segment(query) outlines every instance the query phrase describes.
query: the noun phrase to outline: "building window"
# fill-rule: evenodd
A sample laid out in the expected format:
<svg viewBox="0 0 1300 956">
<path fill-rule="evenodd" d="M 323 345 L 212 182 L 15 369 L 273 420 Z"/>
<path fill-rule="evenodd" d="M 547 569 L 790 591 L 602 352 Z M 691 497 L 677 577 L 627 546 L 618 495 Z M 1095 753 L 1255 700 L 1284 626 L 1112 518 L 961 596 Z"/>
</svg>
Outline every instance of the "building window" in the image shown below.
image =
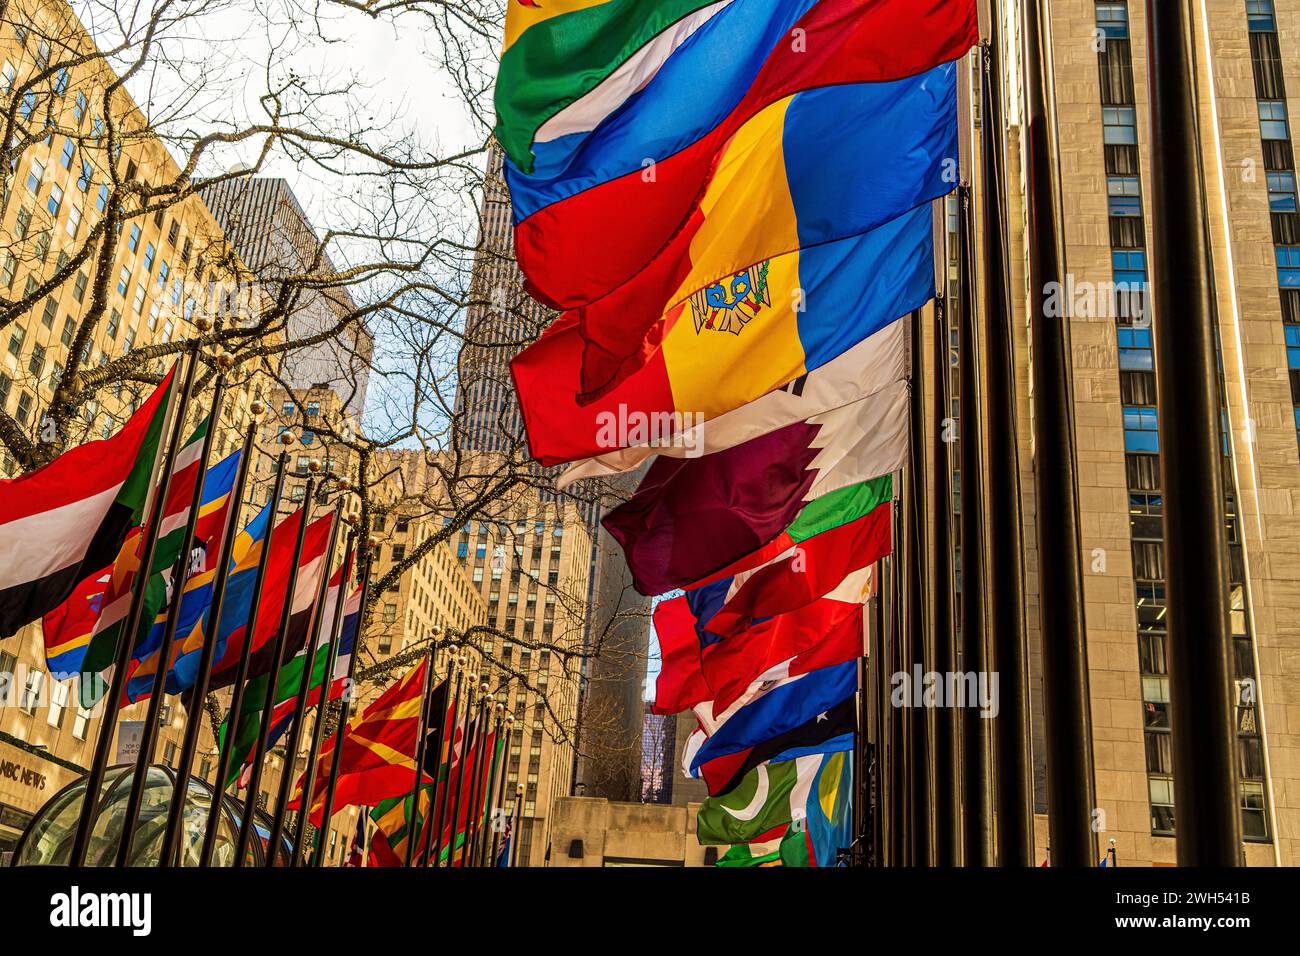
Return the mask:
<svg viewBox="0 0 1300 956">
<path fill-rule="evenodd" d="M 1134 107 L 1103 107 L 1103 137 L 1105 145 L 1136 145 L 1136 122 Z"/>
<path fill-rule="evenodd" d="M 1286 140 L 1290 139 L 1285 103 L 1280 100 L 1258 100 L 1258 107 L 1261 137 L 1265 140 Z"/>
<path fill-rule="evenodd" d="M 1143 289 L 1147 282 L 1145 252 L 1141 250 L 1112 250 L 1112 257 L 1113 276 L 1116 284 L 1128 288 Z"/>
<path fill-rule="evenodd" d="M 384 623 L 392 623 L 396 622 L 397 616 L 397 608 L 396 604 L 386 603 L 383 608 L 381 621 Z"/>
<path fill-rule="evenodd" d="M 107 185 L 101 185 L 98 191 L 96 203 L 96 209 L 101 213 L 105 212 L 109 194 L 109 190 Z"/>
<path fill-rule="evenodd" d="M 30 166 L 29 176 L 26 181 L 27 188 L 34 194 L 38 193 L 41 185 L 45 169 L 43 164 L 38 159 L 33 159 Z"/>
<path fill-rule="evenodd" d="M 141 234 L 141 230 L 138 224 L 133 224 L 130 230 L 127 245 L 129 250 L 133 252 L 137 251 Z"/>
<path fill-rule="evenodd" d="M 1155 407 L 1123 406 L 1123 417 L 1126 453 L 1158 453 L 1159 449 L 1157 415 Z"/>
<path fill-rule="evenodd" d="M 1128 37 L 1127 7 L 1125 3 L 1104 2 L 1096 4 L 1096 22 L 1098 28 L 1104 36 L 1108 38 L 1123 39 Z"/>
<path fill-rule="evenodd" d="M 61 729 L 68 700 L 69 692 L 67 684 L 57 682 L 52 684 L 51 688 L 47 718 L 47 722 L 50 727 Z"/>
</svg>

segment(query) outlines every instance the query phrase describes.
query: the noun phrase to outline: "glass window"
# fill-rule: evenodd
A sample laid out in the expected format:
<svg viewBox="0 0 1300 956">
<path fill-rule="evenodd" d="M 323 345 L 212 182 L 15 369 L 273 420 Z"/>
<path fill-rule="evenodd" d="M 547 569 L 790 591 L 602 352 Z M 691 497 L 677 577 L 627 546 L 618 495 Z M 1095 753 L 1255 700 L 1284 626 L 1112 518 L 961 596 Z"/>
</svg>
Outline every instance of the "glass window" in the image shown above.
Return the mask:
<svg viewBox="0 0 1300 956">
<path fill-rule="evenodd" d="M 1151 334 L 1150 328 L 1134 328 L 1122 327 L 1117 330 L 1119 347 L 1120 367 L 1127 370 L 1149 370 L 1153 369 Z"/>
<path fill-rule="evenodd" d="M 1282 288 L 1300 288 L 1300 246 L 1276 246 L 1275 251 L 1279 283 Z"/>
<path fill-rule="evenodd" d="M 1104 107 L 1103 112 L 1103 127 L 1104 143 L 1108 145 L 1137 145 L 1135 111 L 1133 107 Z"/>
<path fill-rule="evenodd" d="M 1246 0 L 1246 6 L 1248 17 L 1249 31 L 1254 32 L 1276 32 L 1276 27 L 1272 0 Z"/>
<path fill-rule="evenodd" d="M 1125 286 L 1144 287 L 1146 283 L 1146 269 L 1145 250 L 1112 250 L 1113 277 L 1117 284 L 1123 283 Z"/>
<path fill-rule="evenodd" d="M 66 138 L 61 152 L 60 159 L 61 165 L 66 169 L 71 169 L 71 165 L 75 154 L 75 143 L 71 138 Z"/>
<path fill-rule="evenodd" d="M 138 250 L 138 246 L 141 234 L 141 230 L 139 224 L 133 224 L 131 227 L 127 244 L 130 251 L 134 252 Z"/>
<path fill-rule="evenodd" d="M 101 213 L 105 211 L 109 193 L 108 185 L 101 185 L 99 188 L 96 203 L 96 209 Z"/>
<path fill-rule="evenodd" d="M 1159 449 L 1157 415 L 1156 408 L 1147 406 L 1123 406 L 1123 419 L 1125 434 L 1125 452 L 1142 453 L 1157 453 Z"/>
<path fill-rule="evenodd" d="M 1127 8 L 1125 3 L 1104 2 L 1096 4 L 1096 21 L 1098 29 L 1107 37 L 1123 39 L 1128 36 Z"/>
<path fill-rule="evenodd" d="M 1293 212 L 1297 210 L 1295 174 L 1290 171 L 1269 171 L 1267 177 L 1271 212 Z"/>
<path fill-rule="evenodd" d="M 1284 335 L 1287 352 L 1288 367 L 1292 369 L 1300 369 L 1300 325 L 1284 325 Z"/>
<path fill-rule="evenodd" d="M 128 266 L 124 265 L 120 268 L 119 279 L 116 287 L 119 294 L 125 296 L 130 285 L 131 273 Z"/>
<path fill-rule="evenodd" d="M 26 182 L 27 188 L 34 194 L 38 192 L 42 181 L 45 169 L 43 164 L 38 159 L 33 159 L 30 166 L 29 175 Z"/>
<path fill-rule="evenodd" d="M 1279 100 L 1260 100 L 1257 105 L 1260 123 L 1261 137 L 1266 140 L 1290 140 L 1285 103 Z"/>
<path fill-rule="evenodd" d="M 47 210 L 52 217 L 57 217 L 60 209 L 64 193 L 61 187 L 53 183 L 47 203 Z"/>
</svg>

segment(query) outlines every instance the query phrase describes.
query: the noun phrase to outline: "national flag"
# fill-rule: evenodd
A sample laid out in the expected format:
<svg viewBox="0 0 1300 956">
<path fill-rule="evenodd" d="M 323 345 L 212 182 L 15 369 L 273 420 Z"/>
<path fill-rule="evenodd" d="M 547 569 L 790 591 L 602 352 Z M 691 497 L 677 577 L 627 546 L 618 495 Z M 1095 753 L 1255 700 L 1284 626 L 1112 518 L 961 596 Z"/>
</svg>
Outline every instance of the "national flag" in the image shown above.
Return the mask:
<svg viewBox="0 0 1300 956">
<path fill-rule="evenodd" d="M 699 763 L 695 774 L 704 780 L 710 795 L 719 795 L 734 789 L 753 768 L 766 761 L 791 760 L 801 756 L 850 750 L 854 747 L 856 728 L 856 703 L 852 696 L 828 710 L 781 734 L 754 745 Z M 683 761 L 693 761 L 707 739 L 701 731 L 697 731 L 688 742 L 683 755 Z"/>
<path fill-rule="evenodd" d="M 304 511 L 300 508 L 274 527 L 250 660 L 249 678 L 267 674 L 273 668 L 274 640 L 280 627 L 298 530 Z M 233 684 L 246 636 L 246 627 L 257 577 L 257 563 L 264 540 L 254 542 L 230 576 L 218 637 L 224 644 L 221 655 L 214 664 L 210 685 L 212 691 Z M 307 525 L 292 602 L 290 622 L 284 653 L 289 660 L 305 645 L 321 577 L 326 571 L 333 516 L 332 511 Z"/>
<path fill-rule="evenodd" d="M 685 587 L 743 559 L 791 527 L 790 540 L 826 525 L 819 515 L 833 515 L 838 524 L 862 515 L 878 504 L 879 486 L 861 478 L 888 474 L 901 467 L 908 452 L 908 394 L 906 381 L 899 381 L 877 395 L 789 425 L 725 450 L 697 458 L 659 458 L 653 463 L 632 496 L 602 517 L 602 524 L 621 546 L 637 590 L 649 596 Z"/>
<path fill-rule="evenodd" d="M 200 474 L 204 441 L 211 423 L 210 416 L 202 420 L 177 452 L 172 464 L 171 477 L 160 517 L 149 576 L 146 583 L 138 632 L 132 638 L 133 647 L 146 644 L 158 615 L 168 604 L 173 589 L 172 576 L 185 544 L 183 538 L 196 483 Z M 114 564 L 113 573 L 102 602 L 103 606 L 82 664 L 85 674 L 98 674 L 116 661 L 122 631 L 129 613 L 143 546 L 144 527 L 136 527 L 128 536 Z M 86 684 L 82 686 L 83 699 L 90 692 Z"/>
<path fill-rule="evenodd" d="M 421 662 L 409 670 L 341 731 L 331 735 L 322 747 L 312 785 L 309 818 L 314 826 L 320 827 L 330 766 L 336 758 L 341 761 L 335 796 L 335 808 L 358 803 L 374 806 L 384 800 L 410 791 L 414 782 L 418 724 L 428 660 L 422 657 Z M 300 774 L 290 809 L 297 809 L 302 801 L 305 781 Z"/>
<path fill-rule="evenodd" d="M 739 844 L 732 847 L 716 861 L 716 866 L 733 868 L 750 867 L 768 867 L 781 866 L 780 847 L 789 826 L 784 824 L 769 831 L 750 843 Z"/>
<path fill-rule="evenodd" d="M 270 674 L 264 673 L 252 677 L 245 686 L 245 696 L 231 751 L 232 756 L 227 786 L 250 765 L 258 733 Z M 308 654 L 305 646 L 281 667 L 278 675 L 273 705 L 264 753 L 271 750 L 293 724 Z M 333 608 L 337 608 L 342 572 L 341 566 L 334 574 L 323 613 L 324 629 L 317 641 L 311 664 L 306 706 L 317 706 L 329 658 Z M 354 649 L 358 614 L 344 619 L 338 647 L 338 655 L 331 673 L 329 700 L 340 699 L 345 688 L 348 664 Z M 219 738 L 223 741 L 229 725 L 224 721 L 219 730 Z M 359 589 L 347 603 L 359 605 Z"/>
<path fill-rule="evenodd" d="M 584 344 L 575 316 L 566 313 L 512 360 L 511 366 L 532 456 L 548 466 L 640 445 L 670 446 L 692 436 L 692 430 L 784 386 L 797 393 L 801 377 L 827 364 L 925 304 L 934 294 L 933 212 L 926 204 L 857 237 L 807 248 L 759 263 L 718 283 L 717 294 L 681 304 L 638 370 L 594 401 L 579 403 Z M 715 316 L 709 298 L 720 301 L 727 315 Z M 644 313 L 646 303 L 630 301 L 626 308 Z"/>
<path fill-rule="evenodd" d="M 554 308 L 576 308 L 595 302 L 641 273 L 659 255 L 676 261 L 663 275 L 672 287 L 690 285 L 690 272 L 707 273 L 690 291 L 770 256 L 861 232 L 952 188 L 955 179 L 943 180 L 944 160 L 956 161 L 955 60 L 978 41 L 973 2 L 966 0 L 736 0 L 710 18 L 651 75 L 642 76 L 643 87 L 592 128 L 536 146 L 537 163 L 529 174 L 507 159 L 505 167 L 514 215 L 517 259 L 535 297 Z"/>
<path fill-rule="evenodd" d="M 344 867 L 357 868 L 362 867 L 366 856 L 367 815 L 365 806 L 359 808 L 357 827 L 346 858 L 344 863 Z"/>
<path fill-rule="evenodd" d="M 790 761 L 761 763 L 747 774 L 737 787 L 727 793 L 709 797 L 703 801 L 697 814 L 697 840 L 703 845 L 749 843 L 768 831 L 805 815 L 810 794 L 823 762 L 839 758 L 839 754 L 827 755 L 806 755 Z"/>
<path fill-rule="evenodd" d="M 890 553 L 892 481 L 888 474 L 810 504 L 783 534 L 755 553 L 694 586 L 687 594 L 699 621 L 706 630 L 721 637 L 733 636 L 750 627 L 754 621 L 799 609 L 834 590 L 851 574 Z"/>
<path fill-rule="evenodd" d="M 692 760 L 692 770 L 714 759 L 751 748 L 766 741 L 778 738 L 810 721 L 816 721 L 857 692 L 857 661 L 848 662 L 800 675 L 785 675 L 779 668 L 769 672 L 753 696 L 743 697 L 724 712 L 710 719 L 707 703 L 695 709 L 708 736 Z"/>
<path fill-rule="evenodd" d="M 500 868 L 508 867 L 510 863 L 511 847 L 513 835 L 513 813 L 506 818 L 504 827 L 503 836 L 495 861 L 495 867 Z"/>
<path fill-rule="evenodd" d="M 849 847 L 853 843 L 852 822 L 852 752 L 836 752 L 823 757 L 807 798 L 802 819 L 792 823 L 780 847 L 781 864 L 788 867 L 831 867 L 837 864 L 840 851 Z"/>
<path fill-rule="evenodd" d="M 183 581 L 176 632 L 170 654 L 166 693 L 177 694 L 187 687 L 172 671 L 177 661 L 184 653 L 192 659 L 187 669 L 197 668 L 197 655 L 203 644 L 202 620 L 213 599 L 213 588 L 233 491 L 242 452 L 235 452 L 207 470 L 203 485 L 202 497 L 188 556 L 178 552 L 178 564 L 171 570 L 172 576 L 179 570 Z M 126 694 L 128 700 L 133 703 L 150 695 L 158 665 L 158 653 L 164 635 L 171 602 L 167 601 L 159 610 L 148 634 L 132 651 Z"/>
<path fill-rule="evenodd" d="M 634 471 L 654 455 L 681 458 L 718 453 L 775 430 L 895 388 L 895 383 L 908 378 L 910 316 L 891 323 L 820 367 L 735 409 L 681 432 L 671 444 L 643 442 L 572 463 L 557 479 L 557 487 L 563 490 L 579 480 Z"/>
<path fill-rule="evenodd" d="M 113 561 L 128 531 L 141 521 L 173 394 L 174 368 L 115 436 L 74 447 L 46 465 L 18 478 L 0 480 L 0 637 L 8 637 L 24 625 L 59 607 L 83 581 Z"/>
<path fill-rule="evenodd" d="M 514 162 L 524 169 L 532 169 L 533 141 L 550 142 L 578 130 L 591 129 L 636 90 L 686 38 L 729 0 L 522 0 L 507 7 L 504 41 L 495 93 L 497 117 L 495 135 Z"/>
<path fill-rule="evenodd" d="M 488 795 L 493 781 L 493 766 L 503 747 L 503 741 L 499 741 L 489 718 L 487 727 L 480 729 L 477 717 L 467 733 L 472 742 L 465 758 L 465 769 L 461 784 L 461 792 L 451 819 L 444 827 L 441 858 L 446 859 L 450 854 L 452 866 L 465 866 L 464 855 L 472 838 L 473 828 L 483 826 Z"/>
<path fill-rule="evenodd" d="M 655 713 L 676 713 L 708 700 L 717 710 L 726 711 L 756 681 L 772 668 L 783 665 L 787 674 L 796 675 L 858 658 L 864 654 L 864 603 L 874 590 L 870 567 L 850 574 L 841 585 L 824 597 L 794 611 L 763 620 L 738 635 L 723 639 L 702 630 L 685 595 L 661 602 L 654 611 L 655 634 L 661 650 L 662 664 L 656 679 Z M 661 695 L 659 688 L 665 684 L 671 693 Z M 674 692 L 674 682 L 685 690 Z"/>
<path fill-rule="evenodd" d="M 77 584 L 72 594 L 62 604 L 42 617 L 42 625 L 47 669 L 54 679 L 61 680 L 80 674 L 86 650 L 92 638 L 94 627 L 99 618 L 105 592 L 111 579 L 113 567 L 109 565 Z"/>
</svg>

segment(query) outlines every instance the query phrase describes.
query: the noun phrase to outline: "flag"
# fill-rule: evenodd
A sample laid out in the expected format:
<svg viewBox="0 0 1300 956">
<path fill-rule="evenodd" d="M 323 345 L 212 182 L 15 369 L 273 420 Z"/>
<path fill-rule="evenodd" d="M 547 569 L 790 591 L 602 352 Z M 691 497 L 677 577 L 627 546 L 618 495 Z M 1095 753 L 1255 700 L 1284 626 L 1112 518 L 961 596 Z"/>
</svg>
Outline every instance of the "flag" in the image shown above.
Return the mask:
<svg viewBox="0 0 1300 956">
<path fill-rule="evenodd" d="M 140 523 L 163 436 L 164 426 L 173 394 L 174 368 L 115 436 L 72 448 L 45 466 L 18 478 L 0 480 L 0 637 L 9 637 L 24 625 L 56 610 L 87 577 L 95 576 L 114 559 L 129 529 Z"/>
<path fill-rule="evenodd" d="M 270 674 L 264 673 L 252 677 L 245 686 L 245 696 L 231 751 L 232 756 L 226 787 L 242 772 L 242 768 L 251 763 L 260 725 Z M 275 687 L 275 694 L 264 753 L 269 752 L 293 724 L 308 654 L 305 646 L 280 668 Z M 336 607 L 342 572 L 341 566 L 335 573 L 324 611 L 324 630 L 316 643 L 310 670 L 306 706 L 318 705 L 329 657 L 332 608 Z M 357 616 L 345 618 L 339 642 L 338 655 L 331 673 L 329 700 L 341 699 L 346 682 L 348 662 L 354 650 Z M 224 720 L 218 732 L 222 743 L 229 728 Z M 359 590 L 354 596 L 359 606 Z"/>
<path fill-rule="evenodd" d="M 633 98 L 597 127 L 541 147 L 532 174 L 504 162 L 515 222 L 516 257 L 534 297 L 556 309 L 588 307 L 635 278 L 657 273 L 663 294 L 688 286 L 686 294 L 753 262 L 869 229 L 955 186 L 957 121 L 954 61 L 975 43 L 974 5 L 967 0 L 928 0 L 949 22 L 898 43 L 899 19 L 915 20 L 919 4 L 911 0 L 739 0 L 718 13 L 679 49 Z M 645 269 L 662 257 L 664 268 Z"/>
<path fill-rule="evenodd" d="M 766 761 L 792 760 L 805 755 L 844 751 L 853 749 L 856 730 L 856 702 L 851 696 L 828 710 L 781 734 L 746 748 L 698 763 L 697 775 L 704 780 L 710 795 L 724 794 L 734 789 L 753 768 Z M 697 731 L 688 742 L 683 757 L 684 762 L 691 762 L 707 740 L 702 731 Z"/>
<path fill-rule="evenodd" d="M 112 575 L 113 567 L 109 565 L 77 584 L 72 594 L 56 608 L 46 613 L 42 619 L 42 627 L 47 669 L 55 680 L 61 680 L 80 674 L 86 650 L 92 638 L 94 627 L 99 618 L 105 592 Z"/>
<path fill-rule="evenodd" d="M 768 831 L 805 815 L 810 793 L 824 761 L 839 758 L 839 754 L 827 755 L 806 755 L 790 761 L 768 762 L 760 764 L 748 773 L 736 788 L 724 794 L 708 797 L 701 803 L 697 816 L 697 839 L 702 845 L 750 843 Z"/>
<path fill-rule="evenodd" d="M 636 589 L 647 596 L 685 587 L 739 561 L 764 546 L 790 527 L 791 542 L 825 526 L 824 513 L 840 523 L 866 513 L 877 504 L 881 486 L 861 478 L 888 474 L 901 467 L 908 450 L 908 394 L 906 381 L 899 381 L 876 396 L 791 424 L 726 450 L 695 459 L 659 458 L 653 463 L 630 499 L 607 512 L 601 522 L 623 549 Z"/>
<path fill-rule="evenodd" d="M 358 803 L 374 806 L 384 800 L 410 791 L 414 783 L 416 741 L 427 660 L 423 658 L 342 730 L 330 736 L 322 748 L 312 784 L 309 818 L 314 826 L 320 827 L 330 766 L 335 759 L 341 760 L 335 796 L 335 808 Z M 305 781 L 300 774 L 290 809 L 296 809 L 301 805 Z"/>
<path fill-rule="evenodd" d="M 781 866 L 780 845 L 786 834 L 789 825 L 782 825 L 769 831 L 750 843 L 740 844 L 732 847 L 718 859 L 715 865 L 719 867 L 762 867 Z"/>
<path fill-rule="evenodd" d="M 792 731 L 810 721 L 816 721 L 857 692 L 857 661 L 848 662 L 800 675 L 786 675 L 780 667 L 768 672 L 755 692 L 742 698 L 726 711 L 710 720 L 708 703 L 695 708 L 708 737 L 693 758 L 692 769 L 717 758 L 748 749 Z"/>
<path fill-rule="evenodd" d="M 177 452 L 172 464 L 166 499 L 161 502 L 161 513 L 137 633 L 131 638 L 133 647 L 147 642 L 157 616 L 168 604 L 172 590 L 173 573 L 185 543 L 183 539 L 196 483 L 204 464 L 202 460 L 204 439 L 210 426 L 210 415 L 202 420 Z M 102 601 L 102 608 L 82 663 L 84 673 L 98 674 L 116 661 L 122 630 L 129 614 L 144 541 L 144 527 L 135 527 L 128 536 L 115 561 L 112 576 Z M 87 685 L 82 686 L 83 699 L 88 693 Z"/>
<path fill-rule="evenodd" d="M 204 480 L 201 503 L 188 556 L 181 553 L 183 528 L 175 532 L 178 564 L 170 570 L 173 576 L 179 569 L 183 582 L 175 637 L 170 653 L 166 693 L 175 694 L 185 689 L 171 671 L 182 652 L 191 655 L 190 670 L 197 667 L 197 657 L 203 643 L 203 635 L 200 625 L 213 596 L 213 587 L 233 491 L 242 452 L 236 452 L 208 469 Z M 132 651 L 126 697 L 132 703 L 150 695 L 158 665 L 158 654 L 166 628 L 171 602 L 167 601 L 159 608 L 148 635 Z"/>
<path fill-rule="evenodd" d="M 534 140 L 551 141 L 573 129 L 590 128 L 638 88 L 641 77 L 650 75 L 676 47 L 729 0 L 577 0 L 552 0 L 544 3 L 522 0 L 507 6 L 505 34 L 495 94 L 497 140 L 520 168 L 531 169 Z"/>
<path fill-rule="evenodd" d="M 640 445 L 670 446 L 699 435 L 692 430 L 788 384 L 793 392 L 801 387 L 799 380 L 924 305 L 934 295 L 933 213 L 926 204 L 857 237 L 807 248 L 755 264 L 718 282 L 714 292 L 676 306 L 660 338 L 634 373 L 595 400 L 579 402 L 584 345 L 576 317 L 566 313 L 512 360 L 511 366 L 532 456 L 548 466 Z M 632 313 L 645 313 L 645 303 L 633 300 L 625 305 Z M 708 300 L 720 301 L 723 314 L 716 315 Z"/>
<path fill-rule="evenodd" d="M 830 867 L 836 865 L 840 850 L 848 848 L 852 842 L 852 752 L 836 752 L 825 756 L 817 770 L 800 821 L 792 824 L 780 846 L 782 865 L 789 867 Z"/>
<path fill-rule="evenodd" d="M 801 608 L 834 590 L 853 572 L 866 567 L 890 552 L 892 477 L 886 475 L 827 497 L 807 507 L 783 534 L 754 554 L 700 582 L 687 593 L 701 626 L 722 638 L 742 632 L 755 621 Z"/>
<path fill-rule="evenodd" d="M 366 854 L 366 824 L 367 816 L 365 807 L 361 807 L 358 813 L 357 827 L 344 864 L 345 867 L 358 868 L 362 867 Z"/>
<path fill-rule="evenodd" d="M 481 827 L 484 822 L 487 798 L 493 781 L 493 765 L 503 746 L 503 741 L 499 741 L 489 715 L 487 727 L 479 729 L 477 717 L 467 732 L 472 743 L 465 757 L 465 769 L 461 785 L 461 792 L 451 819 L 444 827 L 441 860 L 451 855 L 451 866 L 465 866 L 464 854 L 472 837 L 472 827 Z"/>
<path fill-rule="evenodd" d="M 715 709 L 726 711 L 761 675 L 782 664 L 787 674 L 796 675 L 858 658 L 864 653 L 864 628 L 863 605 L 874 589 L 870 567 L 850 574 L 834 591 L 805 607 L 755 623 L 742 633 L 723 640 L 701 629 L 685 595 L 661 602 L 654 611 L 654 624 L 663 662 L 656 678 L 656 694 L 653 710 L 657 713 L 677 713 L 709 699 Z M 671 692 L 675 681 L 686 689 L 661 696 L 659 688 L 666 683 Z"/>
<path fill-rule="evenodd" d="M 511 846 L 513 834 L 513 812 L 506 819 L 503 834 L 503 838 L 494 865 L 499 868 L 509 867 L 510 863 Z"/>
<path fill-rule="evenodd" d="M 909 376 L 908 359 L 910 316 L 891 323 L 823 365 L 785 385 L 702 424 L 683 430 L 672 444 L 642 442 L 572 463 L 556 480 L 561 490 L 584 478 L 601 477 L 635 470 L 654 455 L 683 458 L 720 452 L 783 427 L 881 393 Z"/>
<path fill-rule="evenodd" d="M 274 640 L 280 628 L 299 524 L 303 519 L 304 510 L 300 508 L 274 528 L 250 659 L 249 679 L 269 673 L 273 666 Z M 222 651 L 213 668 L 209 689 L 216 690 L 233 684 L 246 636 L 246 627 L 253 598 L 261 549 L 264 545 L 265 531 L 260 517 L 254 520 L 262 539 L 254 539 L 230 576 L 218 636 Z M 284 652 L 289 660 L 305 645 L 321 577 L 326 571 L 333 516 L 332 511 L 307 526 L 292 602 L 290 622 Z"/>
</svg>

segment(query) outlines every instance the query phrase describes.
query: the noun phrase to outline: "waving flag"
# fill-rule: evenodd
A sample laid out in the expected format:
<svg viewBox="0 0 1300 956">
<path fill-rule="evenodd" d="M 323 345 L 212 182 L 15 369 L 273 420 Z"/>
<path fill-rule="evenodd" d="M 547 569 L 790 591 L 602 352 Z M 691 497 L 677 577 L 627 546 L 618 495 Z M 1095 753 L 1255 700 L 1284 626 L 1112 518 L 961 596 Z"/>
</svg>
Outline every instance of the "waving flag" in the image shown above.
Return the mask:
<svg viewBox="0 0 1300 956">
<path fill-rule="evenodd" d="M 637 590 L 648 595 L 664 593 L 706 578 L 768 544 L 805 512 L 827 508 L 845 516 L 862 514 L 877 504 L 877 485 L 862 485 L 861 477 L 887 474 L 901 467 L 908 450 L 908 395 L 905 381 L 900 381 L 877 395 L 781 428 L 724 451 L 693 459 L 661 458 L 655 461 L 630 499 L 607 513 L 601 522 L 622 547 Z M 851 496 L 855 485 L 863 501 L 857 505 L 831 500 Z"/>
<path fill-rule="evenodd" d="M 697 839 L 702 845 L 747 843 L 760 839 L 767 831 L 805 816 L 810 795 L 822 765 L 825 761 L 842 759 L 839 754 L 829 755 L 807 755 L 791 761 L 769 762 L 761 764 L 748 773 L 736 788 L 725 794 L 704 799 L 697 814 Z"/>
<path fill-rule="evenodd" d="M 953 187 L 952 179 L 935 194 L 922 184 L 928 161 L 955 158 L 955 90 L 939 90 L 920 77 L 944 64 L 959 57 L 977 41 L 974 4 L 967 0 L 734 0 L 703 23 L 652 73 L 641 76 L 642 88 L 594 124 L 536 147 L 537 161 L 531 173 L 505 164 L 514 213 L 517 259 L 536 298 L 558 309 L 592 304 L 637 275 L 669 245 L 671 258 L 692 262 L 706 276 L 695 287 L 770 256 L 867 229 Z M 835 189 L 840 201 L 828 207 L 823 179 L 837 185 L 854 181 L 862 189 Z M 764 226 L 747 241 L 742 234 L 750 222 Z M 718 259 L 727 242 L 735 255 Z"/>
<path fill-rule="evenodd" d="M 836 865 L 840 850 L 848 848 L 852 842 L 852 752 L 838 752 L 825 756 L 818 767 L 803 809 L 802 819 L 791 826 L 780 847 L 780 855 L 783 865 L 789 867 L 828 867 Z"/>
<path fill-rule="evenodd" d="M 45 466 L 15 479 L 0 479 L 0 638 L 8 637 L 24 625 L 57 609 L 87 577 L 97 576 L 113 560 L 130 528 L 140 523 L 173 393 L 174 368 L 118 433 L 109 438 L 72 448 Z"/>
<path fill-rule="evenodd" d="M 759 836 L 755 841 L 735 845 L 719 858 L 715 865 L 719 867 L 733 868 L 756 867 L 772 867 L 781 866 L 780 847 L 788 829 L 788 824 L 783 824 Z"/>
<path fill-rule="evenodd" d="M 511 367 L 532 455 L 547 466 L 651 443 L 669 447 L 693 436 L 690 431 L 783 386 L 798 392 L 802 376 L 828 363 L 925 304 L 934 296 L 933 213 L 925 205 L 860 236 L 799 251 L 756 266 L 743 277 L 729 276 L 720 286 L 724 316 L 715 316 L 706 296 L 702 306 L 685 303 L 675 309 L 658 344 L 646 353 L 646 363 L 624 381 L 588 405 L 577 401 L 584 345 L 574 316 L 566 314 L 512 361 Z M 642 306 L 628 303 L 633 312 L 643 311 Z M 685 445 L 688 455 L 701 446 Z"/>
<path fill-rule="evenodd" d="M 582 479 L 612 475 L 635 470 L 653 456 L 685 458 L 718 453 L 779 429 L 874 396 L 882 406 L 890 402 L 883 394 L 908 377 L 908 340 L 911 317 L 902 317 L 823 365 L 787 384 L 680 434 L 671 445 L 638 443 L 571 464 L 556 481 L 561 490 Z"/>
<path fill-rule="evenodd" d="M 505 37 L 495 95 L 498 118 L 495 135 L 514 162 L 524 169 L 531 169 L 534 140 L 552 141 L 574 131 L 592 128 L 631 95 L 692 32 L 728 0 L 514 0 L 507 5 Z"/>
</svg>

